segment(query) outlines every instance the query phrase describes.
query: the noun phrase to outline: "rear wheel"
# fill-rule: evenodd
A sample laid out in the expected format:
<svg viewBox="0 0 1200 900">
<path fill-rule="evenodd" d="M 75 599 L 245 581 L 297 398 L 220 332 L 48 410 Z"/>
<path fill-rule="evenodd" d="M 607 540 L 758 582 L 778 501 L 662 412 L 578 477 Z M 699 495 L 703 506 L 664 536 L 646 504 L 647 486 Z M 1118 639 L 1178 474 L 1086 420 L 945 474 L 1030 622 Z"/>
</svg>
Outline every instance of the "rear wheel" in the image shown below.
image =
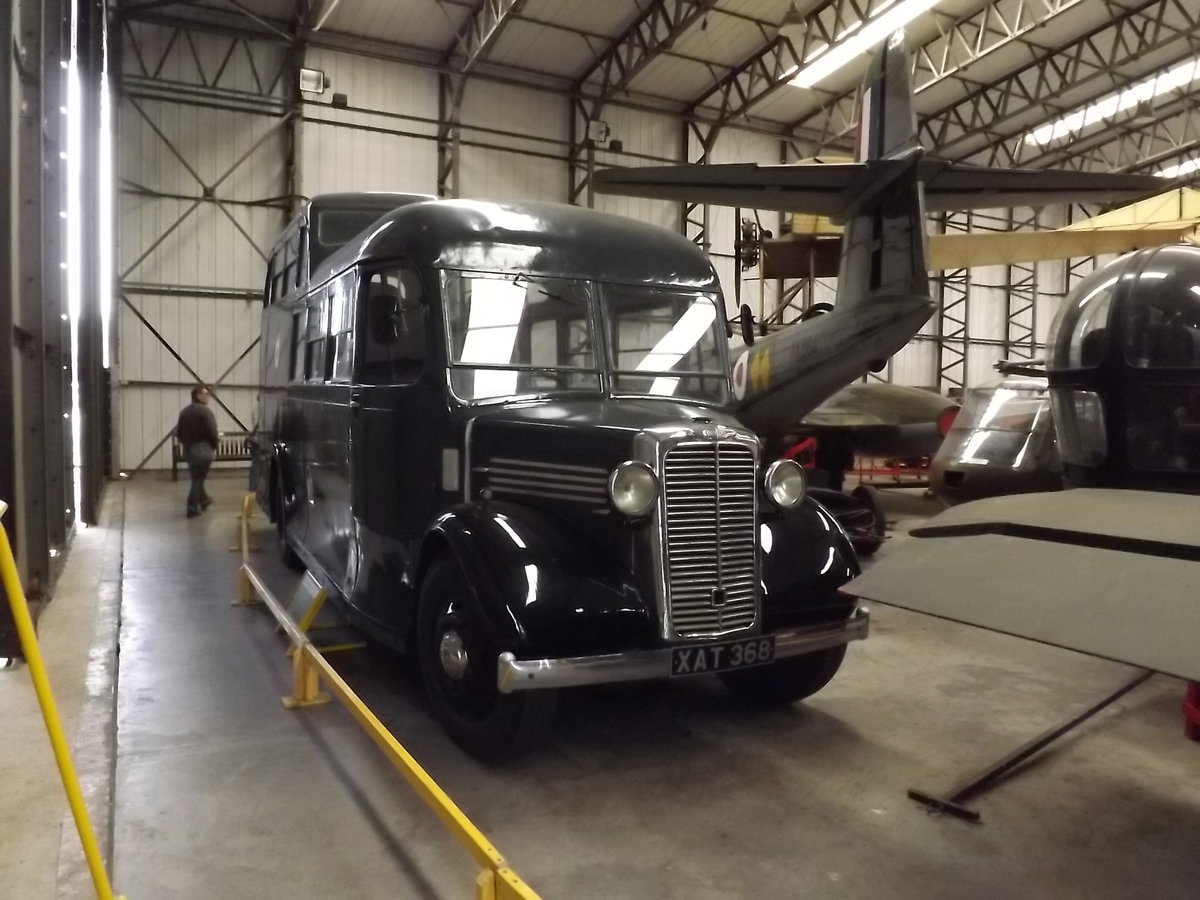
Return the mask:
<svg viewBox="0 0 1200 900">
<path fill-rule="evenodd" d="M 417 656 L 424 684 L 433 711 L 453 740 L 466 751 L 484 762 L 499 762 L 517 757 L 544 735 L 549 726 L 556 702 L 556 692 L 549 690 L 519 691 L 507 694 L 500 693 L 497 686 L 497 662 L 499 650 L 490 640 L 461 570 L 454 558 L 444 557 L 434 563 L 422 583 L 418 605 Z"/>
<path fill-rule="evenodd" d="M 287 519 L 283 480 L 282 475 L 276 470 L 273 494 L 274 502 L 274 515 L 278 548 L 281 560 L 290 569 L 298 572 L 306 570 L 306 566 L 291 546 L 286 529 Z"/>
<path fill-rule="evenodd" d="M 857 553 L 861 556 L 868 557 L 878 550 L 885 538 L 886 532 L 886 516 L 878 490 L 868 485 L 860 485 L 851 492 L 851 496 L 869 513 L 870 519 L 851 539 Z"/>
<path fill-rule="evenodd" d="M 727 672 L 720 676 L 729 689 L 752 702 L 764 705 L 781 705 L 795 702 L 812 695 L 828 684 L 840 668 L 846 652 L 845 644 L 796 657 L 787 658 L 768 665 Z"/>
</svg>

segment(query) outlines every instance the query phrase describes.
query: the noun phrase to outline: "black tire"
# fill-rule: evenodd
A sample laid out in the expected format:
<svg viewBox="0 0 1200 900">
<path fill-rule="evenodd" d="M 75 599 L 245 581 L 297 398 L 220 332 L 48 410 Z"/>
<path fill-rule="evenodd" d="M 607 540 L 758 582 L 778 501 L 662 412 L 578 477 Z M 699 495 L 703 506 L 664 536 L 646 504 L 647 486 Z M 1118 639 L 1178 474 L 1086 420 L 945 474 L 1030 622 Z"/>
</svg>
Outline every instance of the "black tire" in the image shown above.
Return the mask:
<svg viewBox="0 0 1200 900">
<path fill-rule="evenodd" d="M 286 567 L 293 571 L 300 572 L 305 571 L 307 567 L 292 547 L 287 536 L 286 527 L 286 505 L 284 501 L 284 489 L 282 475 L 276 470 L 273 495 L 275 508 L 274 514 L 277 542 L 280 558 Z"/>
<path fill-rule="evenodd" d="M 759 705 L 774 706 L 788 704 L 807 698 L 827 685 L 840 668 L 846 653 L 846 644 L 778 661 L 771 664 L 723 673 L 720 677 L 727 687 L 736 694 Z"/>
<path fill-rule="evenodd" d="M 554 712 L 558 692 L 551 690 L 519 691 L 503 695 L 497 688 L 497 661 L 499 650 L 489 638 L 462 571 L 453 557 L 438 558 L 426 574 L 420 589 L 416 636 L 417 656 L 423 682 L 432 710 L 452 739 L 469 754 L 484 762 L 502 762 L 520 756 L 546 734 Z"/>
<path fill-rule="evenodd" d="M 871 515 L 872 521 L 852 537 L 852 544 L 859 555 L 865 557 L 873 555 L 883 543 L 886 533 L 886 516 L 878 490 L 868 485 L 860 485 L 851 492 L 851 497 L 858 501 Z"/>
</svg>

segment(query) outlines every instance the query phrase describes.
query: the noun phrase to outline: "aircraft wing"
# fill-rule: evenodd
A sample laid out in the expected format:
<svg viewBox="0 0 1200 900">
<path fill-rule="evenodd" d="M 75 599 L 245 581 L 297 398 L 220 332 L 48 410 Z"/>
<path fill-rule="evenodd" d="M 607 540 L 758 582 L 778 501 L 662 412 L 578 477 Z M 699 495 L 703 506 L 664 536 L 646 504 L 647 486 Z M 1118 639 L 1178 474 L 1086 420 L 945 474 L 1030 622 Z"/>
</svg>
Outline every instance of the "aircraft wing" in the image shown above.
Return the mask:
<svg viewBox="0 0 1200 900">
<path fill-rule="evenodd" d="M 810 213 L 838 218 L 854 205 L 855 198 L 874 190 L 879 183 L 910 164 L 906 161 L 890 159 L 858 163 L 807 163 L 791 165 L 730 164 L 641 167 L 617 167 L 599 170 L 592 176 L 595 190 L 604 193 L 759 209 Z M 1151 194 L 1163 188 L 1163 180 L 1155 176 L 983 167 L 945 161 L 929 156 L 912 157 L 924 186 L 927 211 L 939 211 L 1039 205 L 1056 202 L 1110 202 Z"/>
<path fill-rule="evenodd" d="M 1200 682 L 1200 599 L 1195 586 L 1200 578 L 1200 531 L 1196 527 L 1200 496 L 1113 489 L 1074 489 L 1058 493 L 1018 495 L 975 501 L 945 511 L 896 546 L 843 589 L 853 595 L 1158 671 Z"/>
<path fill-rule="evenodd" d="M 994 265 L 1007 265 L 1117 253 L 1170 243 L 1194 237 L 1200 224 L 1194 220 L 1119 227 L 1088 229 L 1071 227 L 1046 231 L 976 232 L 929 235 L 929 270 L 934 271 Z M 763 241 L 763 278 L 833 277 L 838 274 L 840 236 L 824 234 L 815 236 L 795 234 Z"/>
<path fill-rule="evenodd" d="M 1129 252 L 1133 250 L 1175 242 L 1196 231 L 1196 223 L 1095 230 L 1075 230 L 1061 229 L 1045 231 L 984 232 L 930 235 L 929 260 L 931 271 L 993 265 L 1003 265 Z"/>
<path fill-rule="evenodd" d="M 944 162 L 932 157 L 925 157 L 921 162 L 926 188 L 926 207 L 929 212 L 1044 205 L 1057 202 L 1104 203 L 1127 200 L 1161 191 L 1166 182 L 1159 176 L 1050 170 L 1013 169 Z"/>
<path fill-rule="evenodd" d="M 793 165 L 729 164 L 640 167 L 620 167 L 598 170 L 593 174 L 593 185 L 598 192 L 632 196 L 750 208 L 808 212 L 826 216 L 835 215 L 845 206 L 847 193 L 863 181 L 867 172 L 866 164 L 850 163 L 827 164 L 818 162 Z"/>
</svg>

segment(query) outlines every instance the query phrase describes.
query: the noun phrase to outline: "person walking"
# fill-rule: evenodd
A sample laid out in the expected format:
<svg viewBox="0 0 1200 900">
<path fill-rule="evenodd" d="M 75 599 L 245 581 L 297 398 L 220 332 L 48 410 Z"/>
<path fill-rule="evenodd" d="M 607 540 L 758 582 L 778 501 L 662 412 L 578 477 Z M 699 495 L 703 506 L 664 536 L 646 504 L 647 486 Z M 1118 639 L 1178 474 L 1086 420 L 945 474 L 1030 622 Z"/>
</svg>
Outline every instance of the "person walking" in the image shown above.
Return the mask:
<svg viewBox="0 0 1200 900">
<path fill-rule="evenodd" d="M 175 431 L 176 438 L 183 448 L 191 480 L 191 485 L 187 499 L 186 514 L 188 518 L 199 516 L 212 502 L 205 490 L 204 482 L 215 455 L 219 438 L 214 414 L 207 406 L 211 393 L 205 385 L 198 385 L 191 390 L 191 403 L 180 412 Z"/>
</svg>

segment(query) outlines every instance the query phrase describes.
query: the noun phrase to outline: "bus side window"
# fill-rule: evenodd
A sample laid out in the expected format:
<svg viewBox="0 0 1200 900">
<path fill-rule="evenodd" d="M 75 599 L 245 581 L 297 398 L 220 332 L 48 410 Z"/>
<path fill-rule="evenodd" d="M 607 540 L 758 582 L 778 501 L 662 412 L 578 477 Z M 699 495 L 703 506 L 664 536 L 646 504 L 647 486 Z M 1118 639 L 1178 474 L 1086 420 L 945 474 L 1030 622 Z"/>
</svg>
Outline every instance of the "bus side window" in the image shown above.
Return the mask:
<svg viewBox="0 0 1200 900">
<path fill-rule="evenodd" d="M 297 285 L 301 285 L 306 284 L 310 276 L 309 265 L 308 240 L 308 228 L 301 228 L 297 236 L 298 259 L 297 266 Z"/>
<path fill-rule="evenodd" d="M 294 238 L 289 238 L 284 247 L 283 252 L 282 291 L 285 294 L 291 294 L 297 285 L 297 271 Z"/>
<path fill-rule="evenodd" d="M 278 252 L 273 258 L 270 269 L 271 275 L 271 297 L 270 302 L 274 303 L 279 302 L 286 293 L 283 281 L 282 262 L 282 252 Z"/>
<path fill-rule="evenodd" d="M 268 265 L 263 292 L 263 305 L 266 306 L 274 302 L 275 298 L 272 292 L 274 259 L 273 257 L 268 261 Z"/>
<path fill-rule="evenodd" d="M 426 329 L 427 309 L 416 273 L 406 268 L 373 273 L 364 279 L 361 292 L 364 326 L 362 330 L 361 359 L 361 380 L 367 384 L 411 383 L 419 378 L 428 352 Z"/>
<path fill-rule="evenodd" d="M 354 319 L 355 273 L 351 271 L 337 280 L 330 288 L 330 325 L 329 330 L 330 354 L 332 362 L 330 381 L 336 383 L 350 383 L 352 376 L 352 371 L 354 336 Z"/>
<path fill-rule="evenodd" d="M 306 309 L 302 308 L 293 315 L 292 342 L 291 357 L 292 361 L 291 378 L 292 382 L 302 382 L 305 375 L 304 368 L 306 336 Z"/>
<path fill-rule="evenodd" d="M 323 290 L 314 301 L 309 303 L 305 347 L 305 380 L 311 382 L 322 382 L 326 380 L 328 373 L 326 345 L 328 306 L 323 302 L 327 294 Z"/>
</svg>

